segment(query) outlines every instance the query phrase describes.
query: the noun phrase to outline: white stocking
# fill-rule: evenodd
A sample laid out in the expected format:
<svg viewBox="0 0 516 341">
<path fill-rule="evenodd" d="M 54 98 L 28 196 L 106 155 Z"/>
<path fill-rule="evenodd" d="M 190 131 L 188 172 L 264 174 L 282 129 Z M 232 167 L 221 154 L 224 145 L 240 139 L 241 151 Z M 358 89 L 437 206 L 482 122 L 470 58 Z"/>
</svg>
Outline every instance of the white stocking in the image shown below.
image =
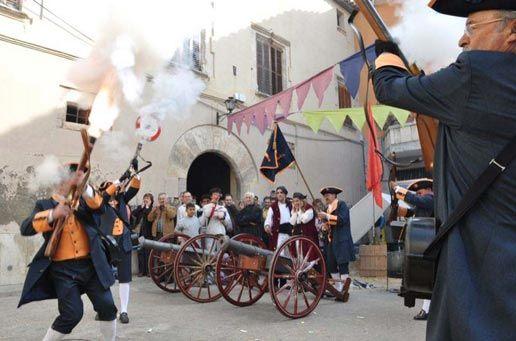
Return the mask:
<svg viewBox="0 0 516 341">
<path fill-rule="evenodd" d="M 422 309 L 427 313 L 429 312 L 430 304 L 431 301 L 427 299 L 425 299 L 424 298 L 423 303 Z"/>
<path fill-rule="evenodd" d="M 43 341 L 57 341 L 62 339 L 65 335 L 55 330 L 50 327 L 47 331 L 46 335 L 44 336 Z"/>
<path fill-rule="evenodd" d="M 116 339 L 116 319 L 112 321 L 99 321 L 99 325 L 102 338 L 102 340 L 107 341 L 115 341 Z"/>
<path fill-rule="evenodd" d="M 343 283 L 335 281 L 334 284 L 335 289 L 340 292 L 342 291 L 343 287 Z M 339 273 L 331 273 L 331 275 L 332 279 L 337 280 L 341 279 Z"/>
<path fill-rule="evenodd" d="M 121 313 L 127 313 L 127 309 L 129 301 L 130 288 L 130 284 L 128 283 L 119 283 L 119 293 L 121 304 Z"/>
</svg>

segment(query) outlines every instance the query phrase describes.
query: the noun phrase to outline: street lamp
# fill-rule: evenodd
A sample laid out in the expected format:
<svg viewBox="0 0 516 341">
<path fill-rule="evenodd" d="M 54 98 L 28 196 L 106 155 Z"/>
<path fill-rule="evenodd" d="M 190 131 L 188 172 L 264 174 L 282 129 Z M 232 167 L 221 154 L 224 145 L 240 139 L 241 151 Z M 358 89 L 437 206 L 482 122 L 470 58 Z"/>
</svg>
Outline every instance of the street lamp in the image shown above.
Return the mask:
<svg viewBox="0 0 516 341">
<path fill-rule="evenodd" d="M 229 116 L 233 111 L 236 107 L 236 103 L 241 102 L 235 98 L 231 96 L 224 101 L 224 103 L 226 107 L 227 113 L 223 114 L 219 114 L 221 113 L 217 112 L 216 120 L 216 124 L 219 125 L 223 118 Z"/>
</svg>

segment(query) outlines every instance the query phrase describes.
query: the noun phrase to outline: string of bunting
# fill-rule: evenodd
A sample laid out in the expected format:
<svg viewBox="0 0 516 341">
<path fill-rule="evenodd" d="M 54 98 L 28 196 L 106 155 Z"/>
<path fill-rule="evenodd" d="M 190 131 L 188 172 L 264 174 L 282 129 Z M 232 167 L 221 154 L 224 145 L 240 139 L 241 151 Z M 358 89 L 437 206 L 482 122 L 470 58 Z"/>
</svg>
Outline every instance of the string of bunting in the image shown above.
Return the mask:
<svg viewBox="0 0 516 341">
<path fill-rule="evenodd" d="M 338 133 L 339 132 L 346 118 L 349 117 L 358 128 L 362 129 L 365 122 L 364 108 L 360 107 L 356 107 L 354 108 L 346 108 L 335 110 L 309 111 L 302 112 L 308 126 L 316 133 L 318 132 L 323 121 L 327 119 Z M 409 111 L 385 105 L 376 105 L 371 106 L 374 119 L 379 127 L 383 127 L 388 117 L 392 114 L 402 126 L 406 123 L 407 119 L 410 114 Z"/>
<path fill-rule="evenodd" d="M 242 124 L 246 124 L 248 133 L 251 125 L 256 126 L 262 135 L 273 122 L 286 118 L 293 113 L 297 112 L 301 112 L 310 89 L 312 88 L 318 100 L 318 105 L 320 108 L 326 92 L 333 78 L 335 65 L 323 70 L 315 75 L 300 83 L 238 112 L 228 116 L 227 125 L 228 134 L 231 134 L 234 124 L 240 136 Z M 343 75 L 346 86 L 353 97 L 357 96 L 360 80 L 360 73 L 365 63 L 358 52 L 338 63 L 342 75 Z M 373 44 L 366 49 L 366 56 L 371 62 L 376 57 Z M 297 111 L 292 112 L 290 110 L 294 93 L 296 97 Z M 280 112 L 276 113 L 279 105 Z M 338 122 L 335 118 L 333 121 Z"/>
</svg>

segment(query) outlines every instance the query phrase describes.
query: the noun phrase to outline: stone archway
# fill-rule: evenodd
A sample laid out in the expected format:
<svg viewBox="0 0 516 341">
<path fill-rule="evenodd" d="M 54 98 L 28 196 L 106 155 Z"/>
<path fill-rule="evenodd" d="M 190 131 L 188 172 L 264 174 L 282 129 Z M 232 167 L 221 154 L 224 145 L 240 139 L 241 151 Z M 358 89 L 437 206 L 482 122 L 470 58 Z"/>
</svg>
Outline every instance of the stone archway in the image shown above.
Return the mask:
<svg viewBox="0 0 516 341">
<path fill-rule="evenodd" d="M 241 196 L 241 194 L 251 189 L 252 185 L 258 181 L 258 170 L 251 154 L 244 143 L 234 134 L 228 135 L 227 130 L 224 128 L 212 125 L 202 125 L 190 129 L 182 134 L 175 143 L 172 148 L 169 160 L 169 175 L 178 178 L 186 179 L 190 165 L 198 156 L 204 153 L 210 152 L 218 154 L 228 162 L 235 173 L 237 181 L 237 191 L 236 195 Z"/>
</svg>

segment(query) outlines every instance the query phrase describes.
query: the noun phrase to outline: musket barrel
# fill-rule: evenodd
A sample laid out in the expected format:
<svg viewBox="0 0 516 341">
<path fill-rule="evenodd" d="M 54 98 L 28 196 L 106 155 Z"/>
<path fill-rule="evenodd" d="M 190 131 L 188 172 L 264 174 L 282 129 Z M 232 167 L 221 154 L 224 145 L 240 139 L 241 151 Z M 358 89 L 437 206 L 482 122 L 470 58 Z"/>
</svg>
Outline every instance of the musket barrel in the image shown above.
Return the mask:
<svg viewBox="0 0 516 341">
<path fill-rule="evenodd" d="M 160 242 L 159 241 L 149 240 L 142 236 L 142 237 L 138 238 L 139 243 L 143 248 L 156 250 L 159 251 L 174 251 L 178 252 L 180 250 L 181 246 L 177 244 Z"/>
</svg>

